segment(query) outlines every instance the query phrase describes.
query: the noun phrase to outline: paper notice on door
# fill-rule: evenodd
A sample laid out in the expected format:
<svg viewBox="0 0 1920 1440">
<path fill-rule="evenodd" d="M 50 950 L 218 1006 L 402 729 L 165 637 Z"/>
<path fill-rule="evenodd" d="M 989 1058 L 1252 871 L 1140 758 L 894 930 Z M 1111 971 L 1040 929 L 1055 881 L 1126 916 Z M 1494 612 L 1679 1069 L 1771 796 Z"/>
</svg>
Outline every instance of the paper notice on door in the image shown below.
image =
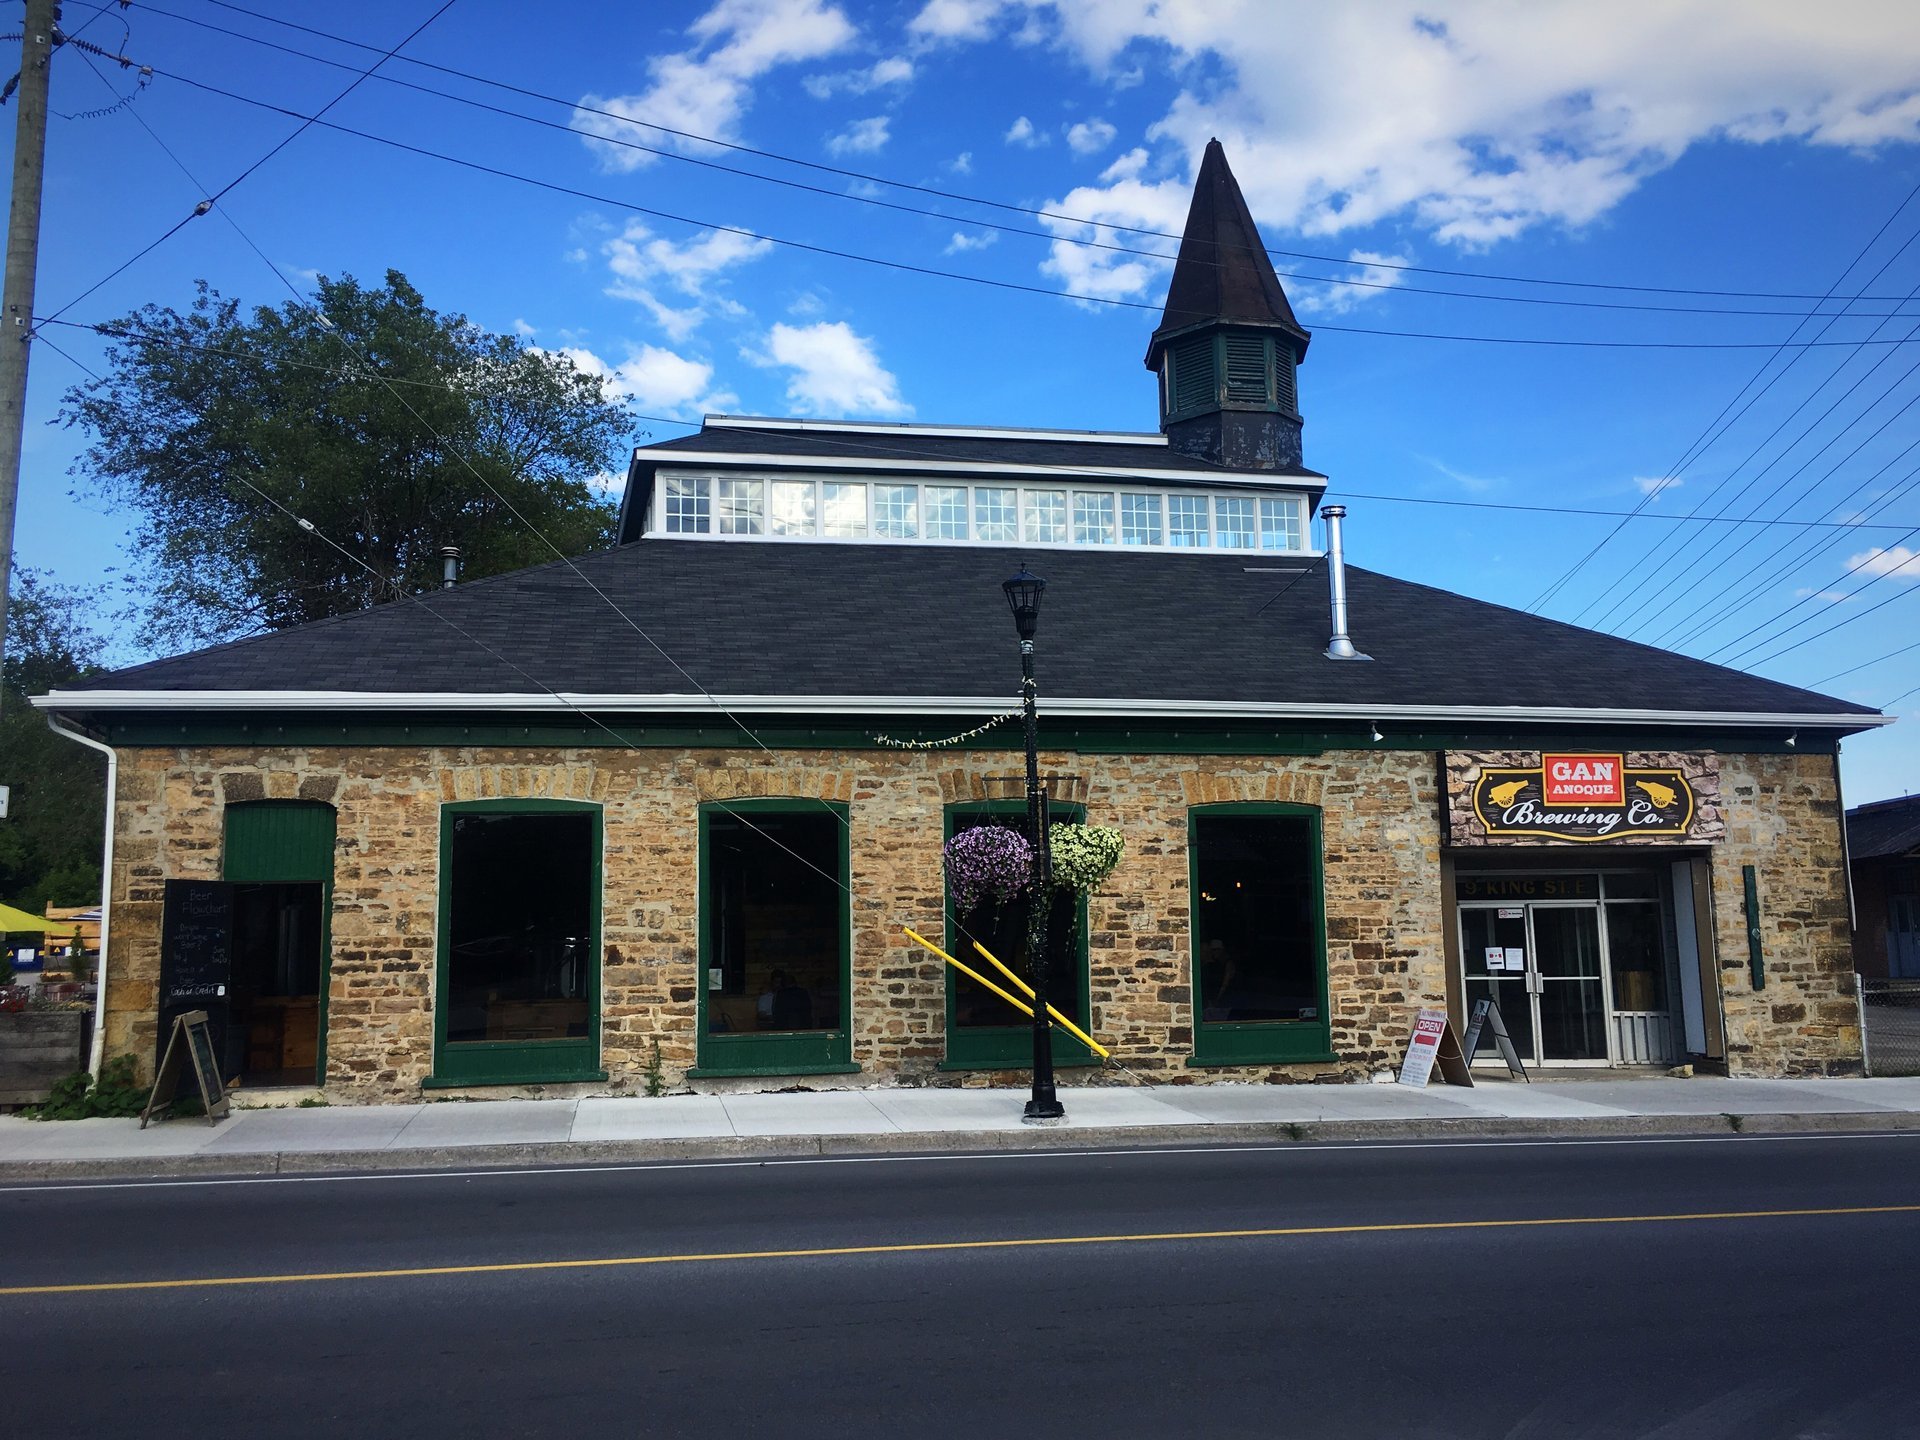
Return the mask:
<svg viewBox="0 0 1920 1440">
<path fill-rule="evenodd" d="M 1511 908 L 1500 908 L 1497 912 L 1497 918 L 1504 920 L 1520 919 L 1524 918 L 1524 909 L 1517 907 Z"/>
<path fill-rule="evenodd" d="M 1507 967 L 1507 958 L 1508 951 L 1502 947 L 1485 947 L 1484 955 L 1486 968 L 1490 971 L 1504 971 Z"/>
<path fill-rule="evenodd" d="M 1523 971 L 1526 967 L 1526 954 L 1524 948 L 1507 947 L 1504 952 L 1504 963 L 1506 969 L 1514 971 Z"/>
</svg>

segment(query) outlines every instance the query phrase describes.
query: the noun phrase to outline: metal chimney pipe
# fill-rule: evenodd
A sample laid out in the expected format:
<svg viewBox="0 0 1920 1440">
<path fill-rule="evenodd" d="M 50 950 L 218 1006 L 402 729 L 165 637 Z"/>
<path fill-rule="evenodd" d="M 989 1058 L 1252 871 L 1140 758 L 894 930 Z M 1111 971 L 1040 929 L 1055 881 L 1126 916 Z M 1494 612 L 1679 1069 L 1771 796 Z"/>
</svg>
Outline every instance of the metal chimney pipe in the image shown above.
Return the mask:
<svg viewBox="0 0 1920 1440">
<path fill-rule="evenodd" d="M 442 547 L 439 552 L 443 562 L 442 588 L 453 588 L 457 582 L 461 552 L 458 546 L 448 545 Z"/>
<path fill-rule="evenodd" d="M 1324 654 L 1328 659 L 1368 661 L 1373 657 L 1358 652 L 1348 634 L 1348 611 L 1342 540 L 1342 521 L 1346 514 L 1345 506 L 1335 504 L 1323 507 L 1320 513 L 1326 525 L 1332 634 Z"/>
</svg>

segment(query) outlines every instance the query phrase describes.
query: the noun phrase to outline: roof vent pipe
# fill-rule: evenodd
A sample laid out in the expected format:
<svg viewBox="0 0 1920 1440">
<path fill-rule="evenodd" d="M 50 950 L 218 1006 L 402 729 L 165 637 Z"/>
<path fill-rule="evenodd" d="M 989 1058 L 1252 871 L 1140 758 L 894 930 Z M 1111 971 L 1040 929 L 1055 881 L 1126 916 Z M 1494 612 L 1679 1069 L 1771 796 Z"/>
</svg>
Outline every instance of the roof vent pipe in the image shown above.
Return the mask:
<svg viewBox="0 0 1920 1440">
<path fill-rule="evenodd" d="M 1348 611 L 1342 542 L 1342 522 L 1346 513 L 1345 507 L 1337 504 L 1323 507 L 1320 513 L 1325 523 L 1330 592 L 1332 635 L 1324 653 L 1328 659 L 1340 660 L 1369 661 L 1372 657 L 1357 651 L 1348 634 Z"/>
<path fill-rule="evenodd" d="M 452 588 L 457 584 L 461 552 L 459 547 L 452 545 L 442 546 L 439 552 L 443 562 L 442 588 Z"/>
</svg>

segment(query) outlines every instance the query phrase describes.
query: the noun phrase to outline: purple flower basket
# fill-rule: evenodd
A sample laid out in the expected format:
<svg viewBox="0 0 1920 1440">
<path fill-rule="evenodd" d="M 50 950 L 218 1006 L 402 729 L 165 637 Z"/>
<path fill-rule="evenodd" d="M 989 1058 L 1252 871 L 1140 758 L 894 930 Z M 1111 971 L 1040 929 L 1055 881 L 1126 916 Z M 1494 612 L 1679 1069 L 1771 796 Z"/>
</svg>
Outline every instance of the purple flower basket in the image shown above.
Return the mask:
<svg viewBox="0 0 1920 1440">
<path fill-rule="evenodd" d="M 1030 883 L 1033 865 L 1033 849 L 1024 835 L 1004 825 L 980 825 L 960 832 L 948 840 L 942 852 L 955 914 L 966 915 L 988 897 L 1002 904 L 1023 892 Z"/>
</svg>

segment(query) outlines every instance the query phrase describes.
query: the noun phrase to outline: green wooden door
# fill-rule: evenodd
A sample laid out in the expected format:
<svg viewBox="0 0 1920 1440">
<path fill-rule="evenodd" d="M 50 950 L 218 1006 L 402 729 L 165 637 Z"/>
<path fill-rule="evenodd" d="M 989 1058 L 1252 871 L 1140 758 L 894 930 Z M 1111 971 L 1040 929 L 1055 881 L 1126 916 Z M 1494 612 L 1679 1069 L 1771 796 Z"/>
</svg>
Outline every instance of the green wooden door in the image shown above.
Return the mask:
<svg viewBox="0 0 1920 1440">
<path fill-rule="evenodd" d="M 330 985 L 330 928 L 337 823 L 333 806 L 305 801 L 262 801 L 231 804 L 225 810 L 221 878 L 237 884 L 317 884 L 320 888 L 319 972 L 315 1083 L 325 1083 L 327 1016 Z"/>
</svg>

